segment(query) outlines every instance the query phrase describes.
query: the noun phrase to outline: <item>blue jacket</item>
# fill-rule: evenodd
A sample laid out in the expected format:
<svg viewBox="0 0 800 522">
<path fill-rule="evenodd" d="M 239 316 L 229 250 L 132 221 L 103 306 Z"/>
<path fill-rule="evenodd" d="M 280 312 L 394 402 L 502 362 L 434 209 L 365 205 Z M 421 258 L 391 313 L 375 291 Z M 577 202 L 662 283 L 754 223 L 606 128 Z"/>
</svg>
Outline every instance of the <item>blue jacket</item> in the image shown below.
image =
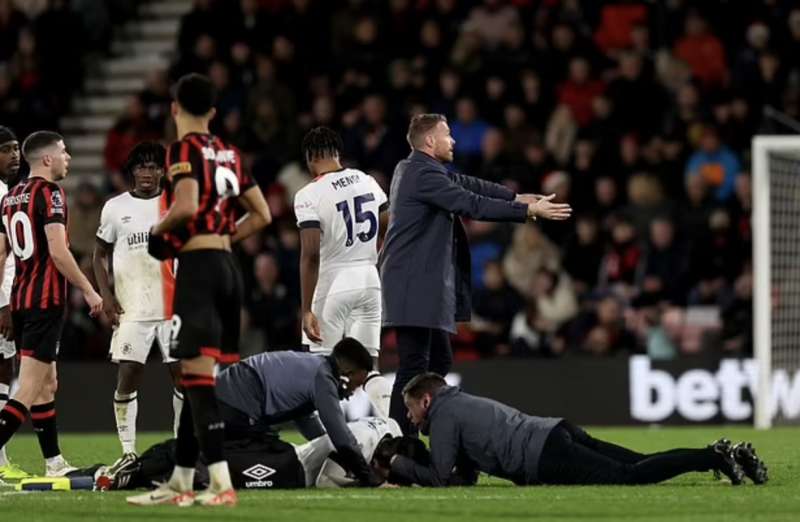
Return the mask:
<svg viewBox="0 0 800 522">
<path fill-rule="evenodd" d="M 470 254 L 465 231 L 459 217 L 488 221 L 503 221 L 524 222 L 527 218 L 527 205 L 513 201 L 516 195 L 504 186 L 448 171 L 441 162 L 422 152 L 413 151 L 408 158 L 399 162 L 395 170 L 390 189 L 389 224 L 379 260 L 383 300 L 383 324 L 388 327 L 411 326 L 439 329 L 456 333 L 456 321 L 469 321 L 471 312 Z"/>
</svg>

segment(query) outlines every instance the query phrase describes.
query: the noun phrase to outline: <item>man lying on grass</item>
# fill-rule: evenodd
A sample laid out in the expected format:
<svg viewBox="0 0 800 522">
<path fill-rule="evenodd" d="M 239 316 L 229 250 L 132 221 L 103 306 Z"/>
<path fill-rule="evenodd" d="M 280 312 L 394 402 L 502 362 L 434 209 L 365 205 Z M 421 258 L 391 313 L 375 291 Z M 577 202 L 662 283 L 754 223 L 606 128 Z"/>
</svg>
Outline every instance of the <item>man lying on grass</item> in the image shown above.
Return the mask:
<svg viewBox="0 0 800 522">
<path fill-rule="evenodd" d="M 236 489 L 288 489 L 310 487 L 351 487 L 360 485 L 359 481 L 342 466 L 331 439 L 327 434 L 300 445 L 292 445 L 278 438 L 276 434 L 267 432 L 254 433 L 245 438 L 225 441 L 225 451 L 229 464 L 232 482 Z M 175 464 L 175 438 L 155 445 L 121 468 L 98 465 L 78 471 L 80 475 L 95 476 L 95 490 L 130 490 L 142 488 L 152 488 L 154 484 L 167 480 Z M 361 451 L 363 458 L 368 462 L 372 461 L 373 455 L 383 440 L 400 439 L 401 429 L 393 419 L 378 417 L 367 417 L 346 424 Z M 209 479 L 207 467 L 201 459 L 196 468 L 194 483 L 196 489 L 207 488 Z M 416 454 L 405 452 L 402 443 L 398 449 L 396 444 L 392 453 L 406 454 L 416 458 Z"/>
<path fill-rule="evenodd" d="M 431 373 L 416 376 L 403 390 L 404 401 L 408 408 L 410 420 L 430 437 L 430 463 L 398 454 L 380 457 L 381 469 L 391 482 L 428 486 L 473 485 L 481 471 L 513 482 L 518 485 L 547 484 L 595 485 L 614 484 L 652 484 L 667 480 L 683 473 L 710 470 L 726 476 L 733 485 L 742 484 L 745 475 L 758 485 L 767 482 L 767 469 L 750 444 L 742 443 L 732 446 L 729 440 L 721 439 L 703 449 L 677 449 L 651 454 L 643 454 L 593 438 L 580 428 L 563 419 L 529 416 L 498 402 L 464 393 L 457 387 L 448 386 L 441 376 Z"/>
</svg>

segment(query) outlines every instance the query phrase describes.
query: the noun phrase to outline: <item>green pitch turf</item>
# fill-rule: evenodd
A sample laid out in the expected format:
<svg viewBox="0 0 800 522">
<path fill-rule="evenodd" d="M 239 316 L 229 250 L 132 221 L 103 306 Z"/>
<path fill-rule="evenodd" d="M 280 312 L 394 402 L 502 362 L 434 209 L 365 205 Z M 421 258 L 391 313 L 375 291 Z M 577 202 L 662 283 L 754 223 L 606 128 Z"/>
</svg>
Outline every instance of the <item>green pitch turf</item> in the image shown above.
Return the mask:
<svg viewBox="0 0 800 522">
<path fill-rule="evenodd" d="M 724 482 L 715 482 L 710 473 L 685 475 L 664 484 L 642 487 L 517 487 L 496 479 L 482 478 L 481 485 L 474 488 L 431 489 L 413 488 L 382 490 L 316 490 L 245 492 L 240 494 L 240 506 L 234 510 L 162 506 L 151 508 L 136 508 L 125 505 L 126 492 L 41 492 L 19 493 L 0 488 L 0 520 L 25 522 L 48 521 L 192 521 L 214 521 L 224 519 L 266 522 L 290 521 L 295 522 L 409 521 L 422 522 L 435 520 L 465 522 L 490 520 L 627 521 L 800 521 L 800 429 L 777 429 L 767 432 L 756 432 L 747 428 L 712 427 L 708 428 L 660 428 L 591 429 L 593 435 L 647 452 L 676 447 L 698 447 L 724 434 L 734 440 L 751 439 L 769 466 L 771 480 L 765 487 L 749 484 L 735 488 Z M 113 461 L 119 450 L 115 435 L 62 435 L 61 446 L 71 463 L 79 465 Z M 25 436 L 14 439 L 9 447 L 11 458 L 29 471 L 41 472 L 42 465 L 35 438 Z M 139 439 L 139 449 L 165 438 L 163 434 L 142 434 Z"/>
</svg>

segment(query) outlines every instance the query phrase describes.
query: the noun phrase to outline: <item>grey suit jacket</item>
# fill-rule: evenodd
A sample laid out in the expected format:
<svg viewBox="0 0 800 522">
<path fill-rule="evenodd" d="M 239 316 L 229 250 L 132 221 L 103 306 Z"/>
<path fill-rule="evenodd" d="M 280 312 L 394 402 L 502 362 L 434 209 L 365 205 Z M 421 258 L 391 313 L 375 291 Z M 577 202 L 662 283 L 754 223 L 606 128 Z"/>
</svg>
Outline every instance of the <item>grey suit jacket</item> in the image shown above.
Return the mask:
<svg viewBox="0 0 800 522">
<path fill-rule="evenodd" d="M 468 321 L 471 312 L 470 255 L 466 235 L 459 216 L 480 220 L 524 222 L 527 218 L 527 205 L 513 201 L 516 195 L 504 186 L 448 171 L 441 162 L 422 152 L 413 151 L 408 158 L 399 162 L 395 170 L 390 190 L 389 223 L 379 260 L 383 299 L 383 326 L 413 326 L 439 329 L 455 333 L 457 321 Z"/>
</svg>

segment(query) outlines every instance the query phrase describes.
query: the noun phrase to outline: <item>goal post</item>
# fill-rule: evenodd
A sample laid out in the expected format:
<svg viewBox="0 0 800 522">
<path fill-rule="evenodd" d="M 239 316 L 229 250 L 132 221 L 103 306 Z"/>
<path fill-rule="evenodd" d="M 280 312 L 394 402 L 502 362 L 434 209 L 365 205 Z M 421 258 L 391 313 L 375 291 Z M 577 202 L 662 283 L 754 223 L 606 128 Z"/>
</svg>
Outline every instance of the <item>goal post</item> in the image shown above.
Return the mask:
<svg viewBox="0 0 800 522">
<path fill-rule="evenodd" d="M 755 136 L 752 142 L 752 207 L 753 313 L 754 353 L 757 369 L 756 395 L 754 399 L 754 424 L 756 428 L 767 429 L 780 420 L 774 412 L 773 368 L 784 368 L 794 374 L 800 360 L 800 136 Z"/>
</svg>

